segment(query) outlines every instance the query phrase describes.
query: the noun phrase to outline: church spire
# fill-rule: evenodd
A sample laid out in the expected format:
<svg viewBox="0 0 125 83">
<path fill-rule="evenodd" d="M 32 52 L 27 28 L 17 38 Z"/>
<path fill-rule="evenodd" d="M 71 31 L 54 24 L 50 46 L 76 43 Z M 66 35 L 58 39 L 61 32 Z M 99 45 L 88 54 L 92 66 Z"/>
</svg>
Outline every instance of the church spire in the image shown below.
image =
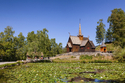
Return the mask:
<svg viewBox="0 0 125 83">
<path fill-rule="evenodd" d="M 78 36 L 80 40 L 83 40 L 83 36 L 81 32 L 81 19 L 79 19 L 79 32 Z"/>
<path fill-rule="evenodd" d="M 81 19 L 79 19 L 79 34 L 77 35 L 82 35 L 81 30 Z"/>
</svg>

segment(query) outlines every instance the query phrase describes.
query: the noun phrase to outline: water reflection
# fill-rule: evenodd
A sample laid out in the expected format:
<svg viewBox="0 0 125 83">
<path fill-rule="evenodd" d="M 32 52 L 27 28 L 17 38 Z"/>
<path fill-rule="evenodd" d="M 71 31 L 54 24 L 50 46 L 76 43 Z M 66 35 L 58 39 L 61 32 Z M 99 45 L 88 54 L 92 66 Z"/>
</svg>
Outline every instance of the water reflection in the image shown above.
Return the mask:
<svg viewBox="0 0 125 83">
<path fill-rule="evenodd" d="M 60 79 L 61 81 L 65 83 L 71 82 L 75 83 L 74 82 L 80 83 L 78 82 L 82 83 L 81 82 L 82 79 L 84 83 L 88 83 L 89 82 L 94 83 L 92 82 L 101 83 L 123 83 L 123 82 L 112 80 L 103 80 L 95 79 L 87 78 L 83 78 L 79 76 L 77 77 L 75 77 L 68 81 L 67 82 L 67 78 L 66 77 L 62 79 Z M 56 80 L 55 83 L 57 83 Z M 59 78 L 58 77 L 58 79 L 59 79 Z"/>
</svg>

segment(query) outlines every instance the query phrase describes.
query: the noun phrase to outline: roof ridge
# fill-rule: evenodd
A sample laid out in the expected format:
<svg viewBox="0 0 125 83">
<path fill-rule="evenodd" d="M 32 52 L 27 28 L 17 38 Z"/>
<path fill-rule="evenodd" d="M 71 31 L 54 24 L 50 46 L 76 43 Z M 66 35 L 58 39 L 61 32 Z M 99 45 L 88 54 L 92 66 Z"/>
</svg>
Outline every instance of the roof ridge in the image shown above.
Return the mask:
<svg viewBox="0 0 125 83">
<path fill-rule="evenodd" d="M 74 37 L 79 37 L 77 36 L 70 35 L 71 38 L 71 36 Z M 87 37 L 82 37 L 85 38 L 89 38 Z"/>
<path fill-rule="evenodd" d="M 79 37 L 77 36 L 72 36 L 75 37 Z M 70 36 L 71 36 L 71 35 L 70 34 Z"/>
</svg>

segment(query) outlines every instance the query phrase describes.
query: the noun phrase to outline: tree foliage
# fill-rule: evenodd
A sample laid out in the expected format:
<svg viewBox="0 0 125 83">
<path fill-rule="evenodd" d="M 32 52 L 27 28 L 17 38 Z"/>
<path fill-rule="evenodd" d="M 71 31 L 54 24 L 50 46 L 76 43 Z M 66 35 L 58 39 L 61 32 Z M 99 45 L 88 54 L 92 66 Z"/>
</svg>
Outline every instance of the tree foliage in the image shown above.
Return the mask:
<svg viewBox="0 0 125 83">
<path fill-rule="evenodd" d="M 111 13 L 112 11 L 111 16 L 108 17 L 108 20 L 109 26 L 112 30 L 113 40 L 114 38 L 114 44 L 117 46 L 121 46 L 122 48 L 125 47 L 125 12 L 121 9 L 115 9 L 111 11 Z"/>
<path fill-rule="evenodd" d="M 55 39 L 49 39 L 49 37 L 47 33 L 48 33 L 48 31 L 45 27 L 43 30 L 39 31 L 38 30 L 36 34 L 35 35 L 34 31 L 28 33 L 27 39 L 28 43 L 28 54 L 33 57 L 37 56 L 41 56 L 41 51 L 44 56 L 45 57 L 56 56 L 54 55 L 62 53 L 62 45 L 60 42 L 59 45 L 56 43 Z M 36 53 L 34 56 L 32 53 L 32 52 Z"/>
<path fill-rule="evenodd" d="M 55 42 L 55 39 L 49 39 L 49 37 L 47 33 L 48 33 L 48 31 L 45 27 L 43 30 L 39 31 L 38 30 L 36 34 L 35 35 L 34 31 L 28 33 L 27 37 L 25 38 L 21 32 L 20 32 L 18 36 L 13 36 L 15 32 L 15 31 L 12 30 L 12 27 L 8 26 L 7 26 L 4 31 L 5 32 L 0 32 L 0 60 L 1 58 L 5 61 L 14 60 L 26 59 L 27 52 L 33 59 L 36 56 L 41 57 L 39 56 L 44 55 L 44 57 L 56 56 L 54 55 L 61 53 L 62 53 L 62 45 L 60 42 L 59 45 Z"/>
<path fill-rule="evenodd" d="M 103 19 L 100 19 L 97 23 L 98 25 L 96 29 L 96 40 L 97 44 L 99 44 L 104 40 L 105 36 L 105 27 L 104 29 L 105 25 L 104 23 L 103 25 L 103 21 L 102 23 Z"/>
<path fill-rule="evenodd" d="M 112 36 L 113 32 L 112 34 L 112 28 L 109 27 L 107 31 L 106 32 L 106 37 L 105 42 L 111 42 L 109 43 L 113 42 L 113 34 Z"/>
<path fill-rule="evenodd" d="M 14 39 L 13 35 L 15 32 L 16 31 L 12 31 L 12 27 L 8 26 L 7 26 L 4 31 L 5 32 L 1 32 L 0 34 L 0 38 L 2 49 L 1 47 L 2 52 L 1 53 L 1 57 L 6 59 L 9 60 L 15 60 L 16 59 L 15 54 L 16 48 L 15 50 L 14 43 Z M 5 56 L 6 56 L 6 57 L 5 58 Z"/>
</svg>

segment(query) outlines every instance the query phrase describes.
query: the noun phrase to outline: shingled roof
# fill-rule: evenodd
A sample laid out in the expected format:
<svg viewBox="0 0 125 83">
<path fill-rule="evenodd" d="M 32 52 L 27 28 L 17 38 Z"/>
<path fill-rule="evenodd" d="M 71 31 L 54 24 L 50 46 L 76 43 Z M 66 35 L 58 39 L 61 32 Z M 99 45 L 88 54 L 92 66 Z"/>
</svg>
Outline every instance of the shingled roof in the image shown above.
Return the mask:
<svg viewBox="0 0 125 83">
<path fill-rule="evenodd" d="M 73 44 L 81 44 L 81 42 L 79 38 L 80 37 L 74 36 L 70 36 L 71 40 Z"/>
<path fill-rule="evenodd" d="M 92 46 L 92 48 L 95 48 L 95 46 L 93 42 L 91 40 L 90 42 Z"/>
<path fill-rule="evenodd" d="M 88 41 L 89 40 L 84 40 L 82 41 L 80 46 L 85 46 Z"/>
<path fill-rule="evenodd" d="M 87 43 L 89 41 L 92 46 L 92 48 L 95 48 L 95 46 L 92 41 L 88 40 L 89 39 L 87 37 L 83 37 L 83 40 L 80 40 L 79 37 L 75 36 L 70 36 L 70 38 L 72 42 L 72 44 L 76 44 L 81 46 L 85 46 Z M 71 45 L 71 43 L 67 42 L 69 43 L 67 43 L 69 47 L 73 47 Z"/>
<path fill-rule="evenodd" d="M 101 47 L 105 47 L 107 46 L 103 43 L 105 42 L 102 42 Z"/>
</svg>

